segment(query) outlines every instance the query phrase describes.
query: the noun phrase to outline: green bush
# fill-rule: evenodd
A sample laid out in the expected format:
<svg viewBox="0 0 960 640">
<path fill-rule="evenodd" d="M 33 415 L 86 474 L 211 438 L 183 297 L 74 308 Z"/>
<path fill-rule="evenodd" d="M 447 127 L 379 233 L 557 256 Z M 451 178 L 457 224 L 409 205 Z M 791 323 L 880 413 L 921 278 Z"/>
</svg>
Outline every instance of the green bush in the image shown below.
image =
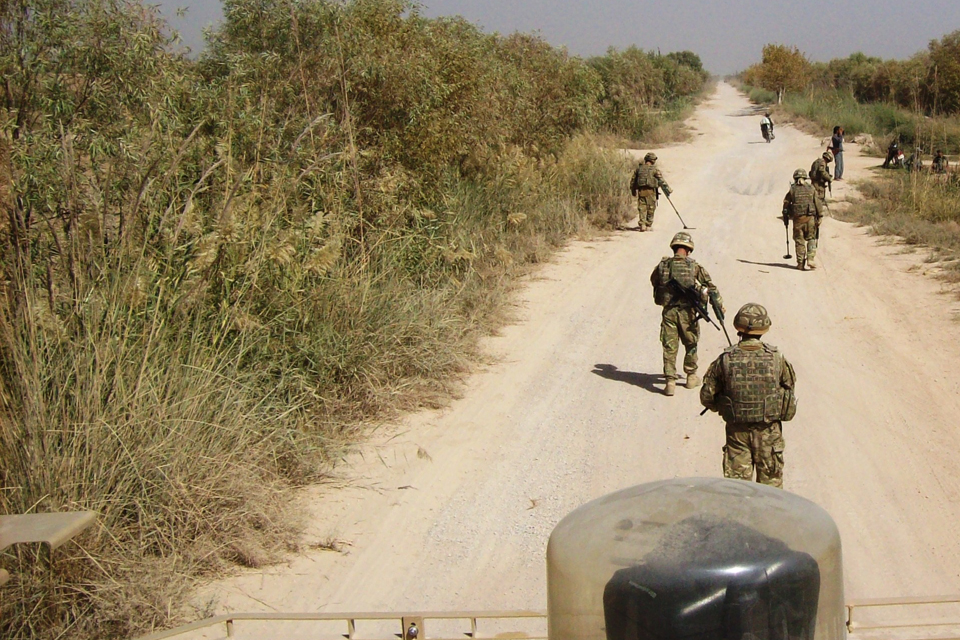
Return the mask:
<svg viewBox="0 0 960 640">
<path fill-rule="evenodd" d="M 625 185 L 631 166 L 621 153 L 602 149 L 591 132 L 608 127 L 647 131 L 640 123 L 670 116 L 704 84 L 698 57 L 631 53 L 628 61 L 583 61 L 530 35 L 487 35 L 460 19 L 427 20 L 402 0 L 227 0 L 224 21 L 198 62 L 175 55 L 156 12 L 131 0 L 27 0 L 0 5 L 0 66 L 9 90 L 0 94 L 0 373 L 0 508 L 5 512 L 92 509 L 99 513 L 99 528 L 58 554 L 56 577 L 32 566 L 30 550 L 2 558 L 15 576 L 0 602 L 0 632 L 6 638 L 119 637 L 175 622 L 191 576 L 212 575 L 234 564 L 259 567 L 295 545 L 297 522 L 283 505 L 286 490 L 323 478 L 362 432 L 359 426 L 406 409 L 442 404 L 475 355 L 477 336 L 496 327 L 511 279 L 577 234 L 621 223 L 631 209 Z M 641 67 L 646 108 L 611 115 L 611 83 L 596 68 Z"/>
</svg>

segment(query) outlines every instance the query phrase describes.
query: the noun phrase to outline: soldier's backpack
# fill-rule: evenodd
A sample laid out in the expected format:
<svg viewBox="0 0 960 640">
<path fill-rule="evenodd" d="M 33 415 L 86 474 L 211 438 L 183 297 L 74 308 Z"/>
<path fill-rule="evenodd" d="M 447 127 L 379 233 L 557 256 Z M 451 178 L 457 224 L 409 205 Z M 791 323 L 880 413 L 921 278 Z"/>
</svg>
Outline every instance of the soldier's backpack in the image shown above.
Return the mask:
<svg viewBox="0 0 960 640">
<path fill-rule="evenodd" d="M 634 173 L 633 183 L 631 188 L 638 190 L 643 188 L 652 189 L 657 189 L 659 185 L 655 174 L 657 170 L 654 165 L 646 164 L 641 164 Z"/>
<path fill-rule="evenodd" d="M 654 293 L 654 300 L 656 304 L 661 306 L 671 303 L 677 294 L 671 290 L 669 284 L 673 279 L 683 286 L 689 288 L 696 288 L 697 283 L 696 279 L 697 263 L 691 258 L 687 257 L 681 258 L 675 256 L 663 258 L 658 268 L 659 272 L 659 282 Z"/>
<path fill-rule="evenodd" d="M 819 215 L 816 199 L 815 197 L 816 193 L 812 186 L 804 184 L 793 184 L 790 188 L 792 201 L 789 214 L 794 219 L 805 216 Z"/>
<path fill-rule="evenodd" d="M 719 400 L 718 411 L 727 423 L 754 423 L 792 420 L 796 412 L 797 400 L 792 391 L 782 388 L 779 383 L 783 361 L 775 346 L 763 344 L 763 349 L 747 351 L 737 346 L 726 349 L 721 358 L 721 365 L 724 377 L 724 394 Z"/>
</svg>

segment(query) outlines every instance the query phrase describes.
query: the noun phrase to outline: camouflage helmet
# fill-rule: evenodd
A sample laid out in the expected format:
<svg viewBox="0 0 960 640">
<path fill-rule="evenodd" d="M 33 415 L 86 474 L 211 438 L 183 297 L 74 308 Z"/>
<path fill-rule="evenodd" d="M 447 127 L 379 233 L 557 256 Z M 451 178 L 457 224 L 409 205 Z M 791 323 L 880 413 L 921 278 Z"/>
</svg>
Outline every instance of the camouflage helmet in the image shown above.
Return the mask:
<svg viewBox="0 0 960 640">
<path fill-rule="evenodd" d="M 834 160 L 834 156 L 830 150 L 825 150 L 822 155 L 823 158 L 828 162 L 830 162 Z"/>
<path fill-rule="evenodd" d="M 772 324 L 766 309 L 762 305 L 755 303 L 747 303 L 741 307 L 735 316 L 733 323 L 738 332 L 745 334 L 756 335 L 761 335 L 767 332 Z"/>
<path fill-rule="evenodd" d="M 807 172 L 802 169 L 798 169 L 794 171 L 793 176 L 794 181 L 803 180 L 807 178 Z"/>
<path fill-rule="evenodd" d="M 645 154 L 644 158 L 644 162 L 650 162 L 654 163 L 656 162 L 658 158 L 656 154 L 652 152 L 649 152 Z"/>
<path fill-rule="evenodd" d="M 671 249 L 675 250 L 677 246 L 687 248 L 691 253 L 694 249 L 694 243 L 692 238 L 689 233 L 681 231 L 675 234 L 670 244 Z"/>
</svg>

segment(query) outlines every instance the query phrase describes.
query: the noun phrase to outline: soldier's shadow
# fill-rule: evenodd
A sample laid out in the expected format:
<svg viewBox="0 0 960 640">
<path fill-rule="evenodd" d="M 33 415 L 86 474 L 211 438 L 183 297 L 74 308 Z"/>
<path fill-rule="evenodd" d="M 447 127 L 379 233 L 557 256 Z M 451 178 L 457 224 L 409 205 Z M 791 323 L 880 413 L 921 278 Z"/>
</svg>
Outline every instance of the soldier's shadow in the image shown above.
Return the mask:
<svg viewBox="0 0 960 640">
<path fill-rule="evenodd" d="M 795 266 L 789 264 L 779 263 L 774 263 L 756 262 L 740 259 L 736 260 L 741 263 L 759 266 L 763 266 L 788 269 L 792 270 L 796 270 Z"/>
<path fill-rule="evenodd" d="M 663 394 L 662 385 L 666 383 L 663 374 L 650 374 L 619 370 L 616 366 L 609 364 L 595 364 L 592 373 L 606 379 L 625 383 L 640 387 L 652 393 Z"/>
</svg>

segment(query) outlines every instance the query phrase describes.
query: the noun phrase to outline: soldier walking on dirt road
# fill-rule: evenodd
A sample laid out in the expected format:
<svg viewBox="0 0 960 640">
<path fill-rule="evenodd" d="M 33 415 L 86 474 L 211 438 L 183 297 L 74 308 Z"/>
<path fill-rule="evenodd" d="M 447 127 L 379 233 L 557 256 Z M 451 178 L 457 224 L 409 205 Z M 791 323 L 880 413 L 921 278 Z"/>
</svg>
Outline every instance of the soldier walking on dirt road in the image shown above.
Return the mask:
<svg viewBox="0 0 960 640">
<path fill-rule="evenodd" d="M 823 152 L 822 156 L 814 161 L 809 172 L 809 177 L 824 210 L 826 209 L 826 190 L 831 187 L 833 181 L 830 174 L 829 163 L 833 161 L 833 154 L 828 150 Z"/>
<path fill-rule="evenodd" d="M 688 255 L 694 250 L 694 243 L 689 233 L 679 232 L 673 238 L 670 245 L 675 255 L 663 258 L 651 275 L 655 303 L 663 307 L 660 338 L 663 350 L 663 372 L 666 380 L 664 395 L 674 396 L 677 376 L 676 363 L 680 341 L 685 348 L 683 367 L 686 376 L 685 388 L 693 389 L 700 385 L 700 380 L 696 373 L 698 368 L 697 346 L 699 337 L 699 315 L 690 296 L 696 296 L 703 304 L 712 299 L 718 307 L 723 310 L 722 300 L 707 271 Z"/>
<path fill-rule="evenodd" d="M 659 195 L 659 189 L 663 189 L 664 193 L 668 197 L 673 193 L 660 171 L 656 166 L 657 158 L 656 153 L 648 152 L 633 174 L 630 187 L 632 195 L 638 198 L 638 227 L 640 231 L 646 231 L 652 228 L 653 221 Z"/>
<path fill-rule="evenodd" d="M 797 268 L 803 270 L 805 266 L 812 270 L 818 268 L 814 261 L 817 251 L 819 232 L 819 227 L 822 216 L 821 209 L 821 202 L 817 196 L 813 186 L 804 182 L 807 175 L 803 169 L 798 169 L 793 174 L 794 182 L 783 199 L 782 216 L 785 228 L 789 226 L 789 221 L 793 219 L 793 236 L 796 250 Z"/>
<path fill-rule="evenodd" d="M 760 337 L 769 330 L 771 323 L 765 307 L 755 303 L 747 303 L 737 313 L 733 321 L 740 337 L 739 343 L 725 350 L 708 368 L 700 394 L 701 403 L 706 409 L 719 412 L 726 424 L 726 443 L 723 449 L 723 471 L 726 478 L 751 481 L 756 468 L 756 482 L 782 488 L 784 443 L 781 422 L 791 420 L 796 413 L 795 370 L 776 347 L 761 342 Z"/>
</svg>

